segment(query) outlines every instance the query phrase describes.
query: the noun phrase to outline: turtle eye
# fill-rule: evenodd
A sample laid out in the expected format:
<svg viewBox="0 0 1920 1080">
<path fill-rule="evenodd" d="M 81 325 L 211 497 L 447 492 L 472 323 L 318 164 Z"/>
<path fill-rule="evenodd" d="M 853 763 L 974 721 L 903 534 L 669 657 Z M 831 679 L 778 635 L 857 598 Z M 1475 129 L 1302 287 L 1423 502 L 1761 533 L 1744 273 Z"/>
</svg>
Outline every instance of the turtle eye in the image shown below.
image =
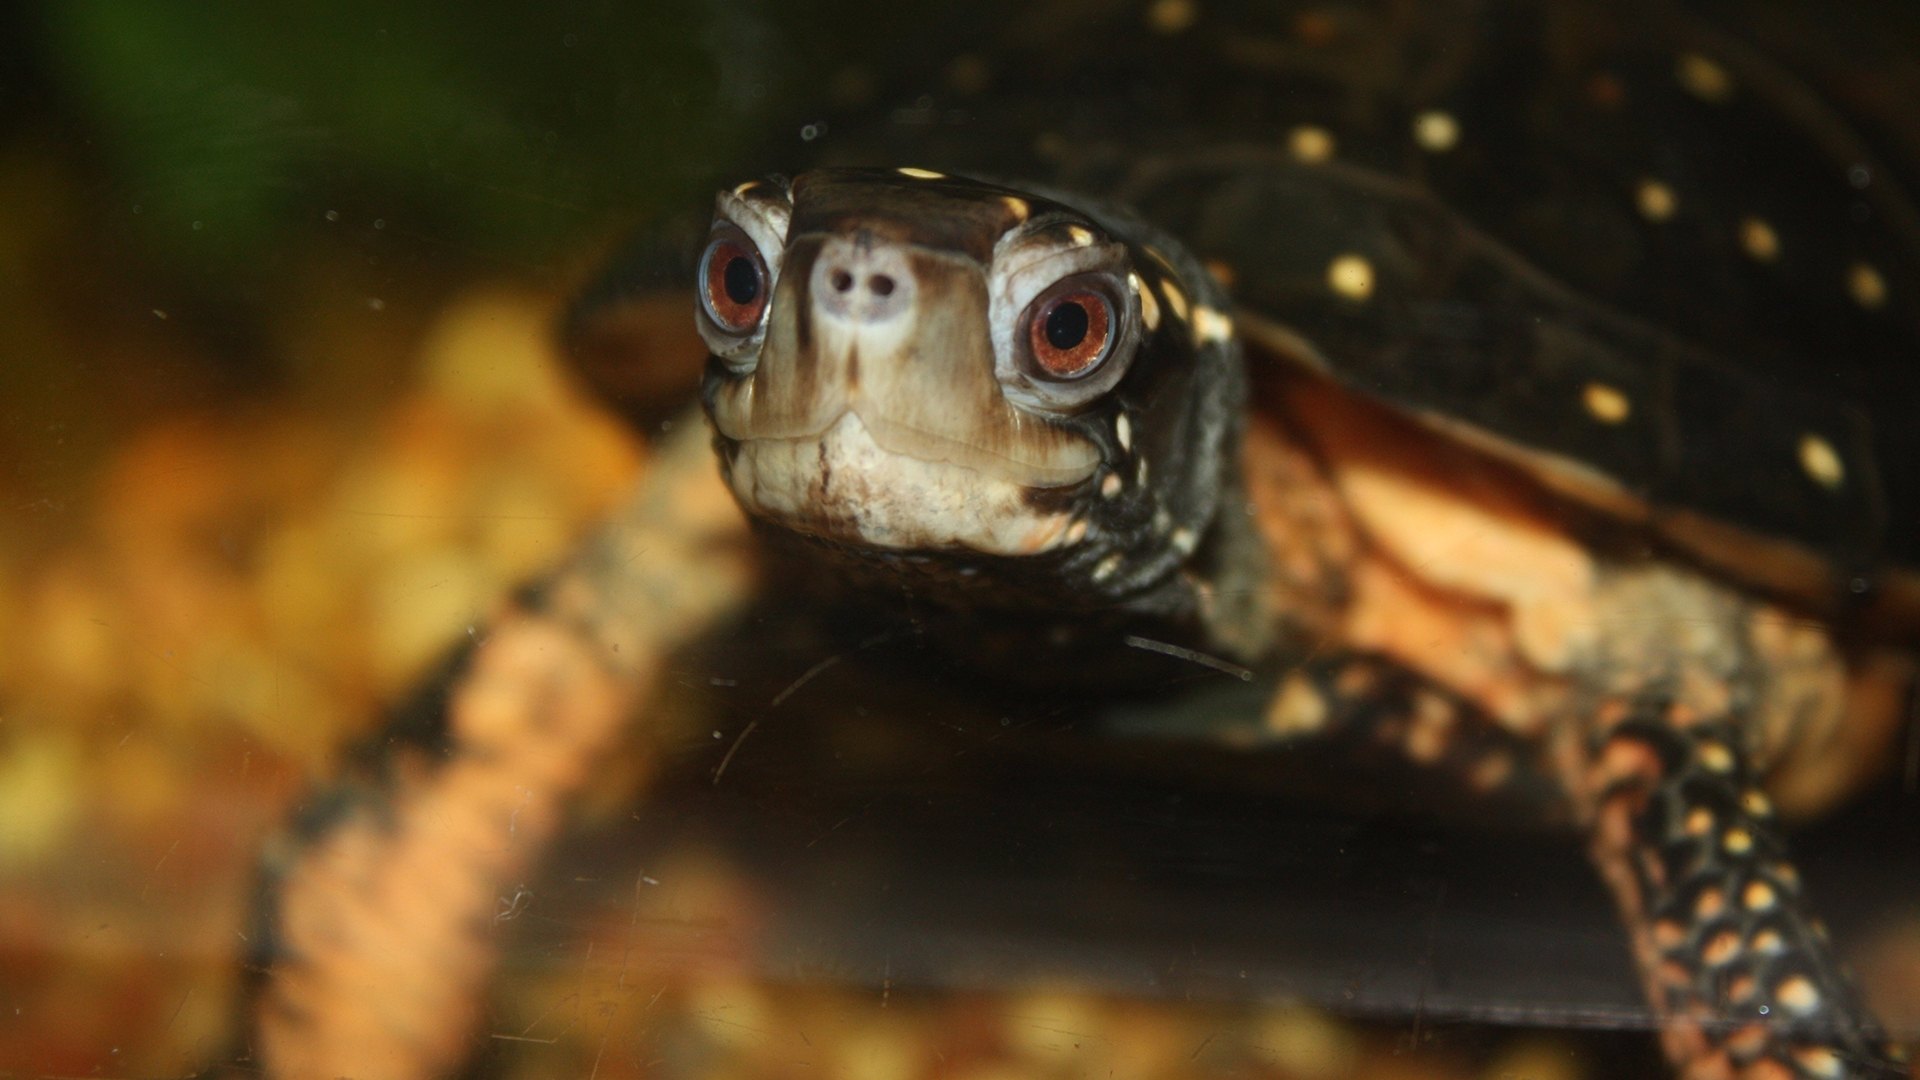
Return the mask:
<svg viewBox="0 0 1920 1080">
<path fill-rule="evenodd" d="M 717 228 L 701 260 L 699 278 L 703 310 L 716 326 L 729 334 L 748 334 L 758 326 L 766 311 L 771 290 L 766 264 L 751 241 L 735 227 Z"/>
<path fill-rule="evenodd" d="M 1118 305 L 1109 294 L 1103 276 L 1079 275 L 1063 280 L 1039 295 L 1026 311 L 1024 339 L 1027 365 L 1032 374 L 1053 381 L 1075 381 L 1096 371 L 1111 353 L 1114 340 L 1118 337 Z"/>
</svg>

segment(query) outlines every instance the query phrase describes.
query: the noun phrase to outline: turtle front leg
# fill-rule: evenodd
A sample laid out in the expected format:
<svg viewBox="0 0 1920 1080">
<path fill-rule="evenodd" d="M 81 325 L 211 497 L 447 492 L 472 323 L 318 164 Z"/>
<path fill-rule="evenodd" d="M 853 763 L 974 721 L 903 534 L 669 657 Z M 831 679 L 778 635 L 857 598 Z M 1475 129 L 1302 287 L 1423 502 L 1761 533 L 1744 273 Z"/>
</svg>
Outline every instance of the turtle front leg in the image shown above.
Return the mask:
<svg viewBox="0 0 1920 1080">
<path fill-rule="evenodd" d="M 339 785 L 322 801 L 332 812 L 283 858 L 260 918 L 271 928 L 248 1008 L 252 1066 L 279 1080 L 357 1076 L 425 1078 L 452 1074 L 472 1056 L 503 919 L 599 763 L 627 737 L 627 723 L 652 695 L 669 654 L 742 603 L 756 573 L 742 521 L 716 475 L 702 422 L 690 417 L 660 451 L 626 512 L 591 536 L 555 574 L 500 613 L 436 698 L 425 736 L 401 722 L 375 738 L 363 779 Z"/>
<path fill-rule="evenodd" d="M 1680 704 L 1651 696 L 1608 704 L 1597 718 L 1584 785 L 1592 800 L 1591 854 L 1619 903 L 1652 1004 L 1663 1020 L 1665 1052 L 1688 1078 L 1884 1077 L 1907 1075 L 1832 953 L 1825 931 L 1812 915 L 1774 816 L 1743 752 L 1737 716 L 1704 716 Z"/>
</svg>

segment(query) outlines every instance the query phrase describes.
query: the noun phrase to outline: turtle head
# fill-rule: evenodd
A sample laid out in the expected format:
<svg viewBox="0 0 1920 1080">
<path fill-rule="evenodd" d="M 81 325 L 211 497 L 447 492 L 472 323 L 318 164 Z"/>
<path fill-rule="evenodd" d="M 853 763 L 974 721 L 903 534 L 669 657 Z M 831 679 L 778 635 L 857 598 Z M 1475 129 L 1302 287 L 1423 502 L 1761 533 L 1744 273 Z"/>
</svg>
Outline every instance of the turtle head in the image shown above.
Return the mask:
<svg viewBox="0 0 1920 1080">
<path fill-rule="evenodd" d="M 918 170 L 841 169 L 748 183 L 722 193 L 696 279 L 699 329 L 711 352 L 702 389 L 728 484 L 746 512 L 771 530 L 803 536 L 843 565 L 910 582 L 924 595 L 960 607 L 1168 607 L 1193 582 L 1182 574 L 1209 534 L 1236 446 L 1242 375 L 1224 307 L 1207 275 L 1183 252 L 1118 213 L 1077 210 L 1054 198 Z"/>
</svg>

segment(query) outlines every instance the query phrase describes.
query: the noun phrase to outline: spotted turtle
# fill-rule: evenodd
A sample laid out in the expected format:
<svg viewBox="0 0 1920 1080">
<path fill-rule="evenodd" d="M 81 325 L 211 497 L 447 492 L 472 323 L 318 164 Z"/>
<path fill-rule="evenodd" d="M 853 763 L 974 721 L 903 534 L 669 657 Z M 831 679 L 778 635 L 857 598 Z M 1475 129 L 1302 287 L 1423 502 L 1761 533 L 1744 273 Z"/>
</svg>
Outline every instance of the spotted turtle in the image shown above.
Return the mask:
<svg viewBox="0 0 1920 1080">
<path fill-rule="evenodd" d="M 875 607 L 909 613 L 915 630 L 989 681 L 1071 680 L 1117 698 L 1162 677 L 1147 656 L 1273 685 L 1250 725 L 1267 744 L 1356 737 L 1489 795 L 1524 781 L 1550 785 L 1614 896 L 1674 1068 L 1695 1077 L 1905 1075 L 1829 945 L 1785 848 L 1776 809 L 1818 809 L 1881 772 L 1909 708 L 1920 594 L 1920 219 L 1894 160 L 1809 81 L 1686 8 L 1639 4 L 1279 4 L 1248 12 L 1160 0 L 1143 10 L 1038 10 L 993 63 L 1009 92 L 969 85 L 866 119 L 833 119 L 813 161 L 723 189 L 690 276 L 708 357 L 701 392 L 726 485 L 774 557 Z M 629 366 L 644 255 L 617 263 L 568 315 L 569 343 L 593 372 Z M 564 573 L 528 610 L 592 610 Z"/>
</svg>

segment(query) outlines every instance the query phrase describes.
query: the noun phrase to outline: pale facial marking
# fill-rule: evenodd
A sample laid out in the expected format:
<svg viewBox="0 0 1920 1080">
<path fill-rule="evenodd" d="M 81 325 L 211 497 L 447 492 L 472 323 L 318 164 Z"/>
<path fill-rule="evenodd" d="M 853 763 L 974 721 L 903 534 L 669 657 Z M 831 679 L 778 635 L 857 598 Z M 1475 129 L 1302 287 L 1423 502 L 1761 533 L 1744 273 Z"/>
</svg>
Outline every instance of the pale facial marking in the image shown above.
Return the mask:
<svg viewBox="0 0 1920 1080">
<path fill-rule="evenodd" d="M 1130 288 L 1136 297 L 1140 306 L 1143 327 L 1150 333 L 1158 329 L 1161 317 L 1159 304 L 1151 289 L 1145 286 L 1138 273 L 1130 272 L 1128 278 Z"/>
<path fill-rule="evenodd" d="M 1194 339 L 1197 344 L 1204 345 L 1231 341 L 1234 331 L 1232 320 L 1230 316 L 1209 306 L 1202 305 L 1195 308 L 1193 312 L 1192 327 Z"/>
<path fill-rule="evenodd" d="M 1170 279 L 1162 279 L 1159 284 L 1167 302 L 1168 307 L 1174 316 L 1184 322 L 1188 319 L 1188 301 L 1186 296 L 1177 284 Z"/>
</svg>

